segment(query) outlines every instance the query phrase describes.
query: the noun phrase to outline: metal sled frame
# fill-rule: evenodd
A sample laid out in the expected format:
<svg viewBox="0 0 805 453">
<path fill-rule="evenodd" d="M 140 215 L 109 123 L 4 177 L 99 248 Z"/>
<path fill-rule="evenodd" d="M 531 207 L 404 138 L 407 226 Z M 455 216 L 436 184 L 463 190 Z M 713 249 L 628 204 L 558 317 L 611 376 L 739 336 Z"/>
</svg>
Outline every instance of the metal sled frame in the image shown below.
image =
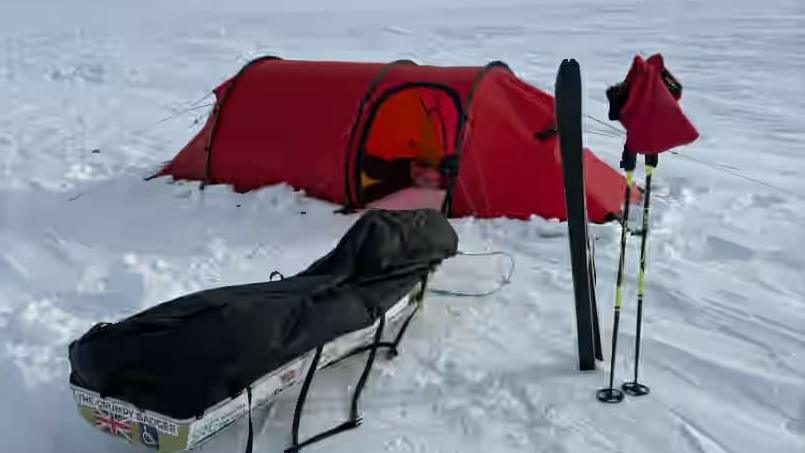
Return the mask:
<svg viewBox="0 0 805 453">
<path fill-rule="evenodd" d="M 296 453 L 304 447 L 344 431 L 356 428 L 361 425 L 362 419 L 358 414 L 358 407 L 360 396 L 373 366 L 379 348 L 388 348 L 387 358 L 392 359 L 398 355 L 398 346 L 416 312 L 424 296 L 425 286 L 424 278 L 420 291 L 416 297 L 418 303 L 405 320 L 394 340 L 390 342 L 381 342 L 385 326 L 385 316 L 380 316 L 373 340 L 371 344 L 359 347 L 338 359 L 324 366 L 325 369 L 349 357 L 368 351 L 368 355 L 365 366 L 352 397 L 350 415 L 348 420 L 330 429 L 315 435 L 301 442 L 299 440 L 299 429 L 303 410 L 309 390 L 320 360 L 323 347 L 317 348 L 311 365 L 303 383 L 296 405 L 292 428 L 292 445 L 286 449 L 284 453 Z M 252 437 L 252 429 L 250 424 L 250 435 L 246 453 L 251 453 Z"/>
</svg>

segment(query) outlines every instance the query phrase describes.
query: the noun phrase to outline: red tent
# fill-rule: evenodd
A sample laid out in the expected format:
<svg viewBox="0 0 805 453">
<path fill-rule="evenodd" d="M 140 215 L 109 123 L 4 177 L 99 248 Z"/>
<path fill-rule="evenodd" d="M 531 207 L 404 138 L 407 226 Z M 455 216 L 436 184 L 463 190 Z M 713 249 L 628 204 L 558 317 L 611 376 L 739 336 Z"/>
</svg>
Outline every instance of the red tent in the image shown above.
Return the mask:
<svg viewBox="0 0 805 453">
<path fill-rule="evenodd" d="M 439 168 L 448 194 L 446 203 L 452 216 L 463 216 L 527 218 L 532 215 L 566 219 L 562 170 L 555 127 L 553 96 L 520 81 L 504 63 L 495 62 L 483 67 L 442 67 L 417 65 L 407 60 L 387 64 L 284 60 L 273 57 L 255 59 L 214 91 L 218 100 L 205 126 L 158 175 L 231 185 L 240 192 L 283 181 L 313 196 L 351 207 L 360 207 L 380 196 L 410 184 L 411 161 Z M 612 168 L 585 149 L 585 174 L 589 219 L 600 222 L 620 213 L 625 180 Z"/>
</svg>

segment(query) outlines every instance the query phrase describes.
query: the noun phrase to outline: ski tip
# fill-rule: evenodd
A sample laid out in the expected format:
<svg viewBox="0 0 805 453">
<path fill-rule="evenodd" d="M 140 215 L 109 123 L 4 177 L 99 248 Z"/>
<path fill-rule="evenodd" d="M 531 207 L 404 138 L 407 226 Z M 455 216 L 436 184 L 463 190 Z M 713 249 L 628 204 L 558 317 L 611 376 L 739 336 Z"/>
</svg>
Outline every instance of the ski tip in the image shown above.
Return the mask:
<svg viewBox="0 0 805 453">
<path fill-rule="evenodd" d="M 560 68 L 565 67 L 574 67 L 578 68 L 579 67 L 579 63 L 574 59 L 572 58 L 568 58 L 570 59 L 563 59 L 562 64 L 561 62 Z"/>
</svg>

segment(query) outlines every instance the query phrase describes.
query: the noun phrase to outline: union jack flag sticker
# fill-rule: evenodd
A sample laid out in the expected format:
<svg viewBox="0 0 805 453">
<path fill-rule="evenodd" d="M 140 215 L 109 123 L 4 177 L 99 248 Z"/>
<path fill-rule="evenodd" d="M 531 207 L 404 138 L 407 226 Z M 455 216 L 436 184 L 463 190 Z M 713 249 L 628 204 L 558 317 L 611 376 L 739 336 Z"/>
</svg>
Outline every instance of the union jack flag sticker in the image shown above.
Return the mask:
<svg viewBox="0 0 805 453">
<path fill-rule="evenodd" d="M 132 428 L 132 421 L 121 416 L 111 414 L 103 410 L 95 409 L 94 413 L 96 424 L 95 422 L 96 427 L 114 436 L 122 437 L 131 442 Z"/>
</svg>

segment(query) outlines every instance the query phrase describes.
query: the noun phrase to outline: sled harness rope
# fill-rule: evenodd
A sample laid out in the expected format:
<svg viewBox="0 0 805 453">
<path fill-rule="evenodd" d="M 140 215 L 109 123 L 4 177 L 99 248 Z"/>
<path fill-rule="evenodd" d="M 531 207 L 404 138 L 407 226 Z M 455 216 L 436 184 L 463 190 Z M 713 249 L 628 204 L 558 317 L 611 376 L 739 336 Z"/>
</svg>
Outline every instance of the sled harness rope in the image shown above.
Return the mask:
<svg viewBox="0 0 805 453">
<path fill-rule="evenodd" d="M 501 290 L 507 285 L 511 283 L 515 268 L 515 260 L 512 254 L 502 251 L 484 252 L 480 253 L 464 252 L 459 251 L 456 255 L 467 256 L 504 256 L 510 260 L 510 267 L 508 272 L 494 289 L 482 292 L 470 292 L 450 290 L 435 288 L 428 288 L 427 292 L 438 295 L 457 297 L 485 297 L 495 294 Z"/>
</svg>

